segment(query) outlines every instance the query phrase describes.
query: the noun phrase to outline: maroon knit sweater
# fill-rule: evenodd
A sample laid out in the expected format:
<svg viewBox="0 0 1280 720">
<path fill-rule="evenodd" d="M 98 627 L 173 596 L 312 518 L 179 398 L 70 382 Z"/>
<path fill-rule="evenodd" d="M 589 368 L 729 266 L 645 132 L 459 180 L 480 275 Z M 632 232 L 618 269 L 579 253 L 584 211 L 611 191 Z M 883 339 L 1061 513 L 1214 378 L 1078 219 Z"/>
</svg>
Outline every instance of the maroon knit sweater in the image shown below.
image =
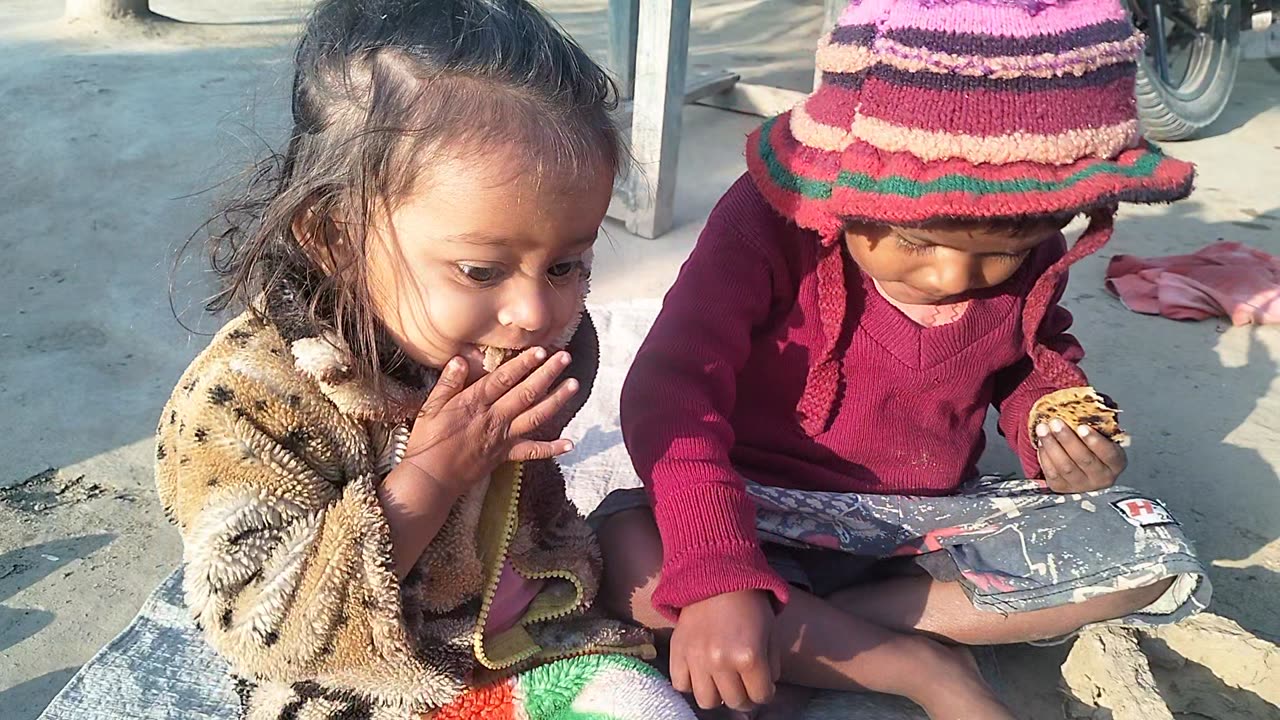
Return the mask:
<svg viewBox="0 0 1280 720">
<path fill-rule="evenodd" d="M 819 237 L 777 215 L 745 175 L 719 201 L 637 356 L 622 393 L 623 436 L 636 468 L 650 493 L 664 546 L 664 564 L 653 604 L 671 618 L 689 604 L 730 591 L 764 588 L 784 604 L 788 586 L 768 566 L 756 540 L 754 504 L 744 490 L 744 476 L 762 484 L 825 491 L 944 496 L 975 475 L 985 441 L 982 425 L 990 404 L 1001 410 L 1001 428 L 1032 478 L 1041 472 L 1026 425 L 1032 404 L 1058 387 L 1031 366 L 1021 328 L 1023 300 L 1037 277 L 1066 251 L 1064 239 L 1043 243 L 1006 284 L 974 296 L 961 319 L 935 328 L 920 327 L 885 300 L 846 254 L 847 308 L 838 347 L 841 358 L 840 389 L 832 419 L 816 437 L 807 435 L 796 413 L 810 365 L 822 345 L 816 272 L 820 248 Z M 1072 316 L 1058 305 L 1060 286 L 1041 326 L 1040 341 L 1077 363 L 1084 353 L 1067 331 Z"/>
</svg>

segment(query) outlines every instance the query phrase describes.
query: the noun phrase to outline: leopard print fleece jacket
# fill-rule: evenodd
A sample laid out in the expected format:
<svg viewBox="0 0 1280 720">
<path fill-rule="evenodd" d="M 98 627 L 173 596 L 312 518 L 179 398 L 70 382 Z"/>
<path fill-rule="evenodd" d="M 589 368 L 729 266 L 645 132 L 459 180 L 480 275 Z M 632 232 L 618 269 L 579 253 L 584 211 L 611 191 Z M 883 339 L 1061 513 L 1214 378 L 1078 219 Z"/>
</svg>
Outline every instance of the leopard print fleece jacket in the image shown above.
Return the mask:
<svg viewBox="0 0 1280 720">
<path fill-rule="evenodd" d="M 156 450 L 158 495 L 184 541 L 184 598 L 208 641 L 233 666 L 246 717 L 252 720 L 326 718 L 411 718 L 447 704 L 464 691 L 554 659 L 592 653 L 650 656 L 653 650 L 646 632 L 606 618 L 591 609 L 601 571 L 600 553 L 589 527 L 566 497 L 563 476 L 554 460 L 505 465 L 459 500 L 440 531 L 402 583 L 393 572 L 389 530 L 375 490 L 403 455 L 411 423 L 427 394 L 429 382 L 416 386 L 384 375 L 379 390 L 353 373 L 352 357 L 333 336 L 306 333 L 306 324 L 272 321 L 266 313 L 247 312 L 226 325 L 184 373 L 160 417 Z M 492 637 L 482 631 L 501 567 L 508 560 L 521 575 L 546 581 L 520 623 Z M 565 375 L 577 378 L 584 389 L 546 433 L 558 435 L 588 393 L 599 361 L 595 331 L 586 312 L 567 346 L 575 360 Z"/>
</svg>

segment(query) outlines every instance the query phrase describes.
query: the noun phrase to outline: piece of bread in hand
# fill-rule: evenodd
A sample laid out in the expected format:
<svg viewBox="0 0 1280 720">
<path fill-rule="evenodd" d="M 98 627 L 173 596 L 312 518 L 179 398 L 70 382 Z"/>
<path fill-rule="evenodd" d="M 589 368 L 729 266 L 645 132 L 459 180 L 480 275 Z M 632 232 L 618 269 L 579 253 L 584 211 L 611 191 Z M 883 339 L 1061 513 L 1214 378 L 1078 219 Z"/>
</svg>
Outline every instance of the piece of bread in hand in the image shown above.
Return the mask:
<svg viewBox="0 0 1280 720">
<path fill-rule="evenodd" d="M 1036 427 L 1057 417 L 1073 429 L 1085 425 L 1122 447 L 1128 447 L 1132 439 L 1120 426 L 1118 420 L 1119 409 L 1111 399 L 1099 393 L 1091 385 L 1057 391 L 1044 396 L 1034 405 L 1030 414 L 1029 425 L 1031 436 L 1039 446 Z"/>
</svg>

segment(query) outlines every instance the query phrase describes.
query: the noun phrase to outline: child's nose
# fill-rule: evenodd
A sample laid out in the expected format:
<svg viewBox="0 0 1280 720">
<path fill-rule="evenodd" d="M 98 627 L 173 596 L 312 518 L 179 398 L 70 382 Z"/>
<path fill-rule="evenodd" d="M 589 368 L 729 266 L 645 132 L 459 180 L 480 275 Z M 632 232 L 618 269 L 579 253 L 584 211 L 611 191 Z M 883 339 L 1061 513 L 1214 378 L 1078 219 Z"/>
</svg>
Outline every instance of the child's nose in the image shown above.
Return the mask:
<svg viewBox="0 0 1280 720">
<path fill-rule="evenodd" d="M 498 313 L 498 320 L 502 325 L 530 333 L 540 333 L 549 326 L 551 319 L 551 298 L 548 292 L 549 288 L 546 283 L 525 283 L 510 294 Z"/>
<path fill-rule="evenodd" d="M 939 268 L 936 282 L 939 293 L 944 295 L 951 296 L 961 295 L 976 288 L 981 285 L 981 266 L 971 258 L 965 257 L 951 259 Z"/>
</svg>

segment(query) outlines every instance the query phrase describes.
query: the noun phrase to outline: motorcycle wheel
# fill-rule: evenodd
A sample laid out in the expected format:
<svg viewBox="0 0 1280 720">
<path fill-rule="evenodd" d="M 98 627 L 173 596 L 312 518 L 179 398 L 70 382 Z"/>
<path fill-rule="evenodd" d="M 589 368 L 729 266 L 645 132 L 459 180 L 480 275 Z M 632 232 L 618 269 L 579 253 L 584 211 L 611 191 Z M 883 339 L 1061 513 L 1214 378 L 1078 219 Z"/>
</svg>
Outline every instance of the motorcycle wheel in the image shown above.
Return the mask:
<svg viewBox="0 0 1280 720">
<path fill-rule="evenodd" d="M 1187 138 L 1211 124 L 1225 109 L 1233 87 L 1240 56 L 1241 0 L 1223 0 L 1212 3 L 1207 22 L 1198 25 L 1189 17 L 1185 3 L 1156 0 L 1130 0 L 1129 4 L 1136 26 L 1147 35 L 1146 51 L 1139 62 L 1136 89 L 1138 110 L 1145 136 L 1157 140 L 1178 140 Z M 1159 33 L 1165 38 L 1162 48 L 1155 33 Z"/>
</svg>

